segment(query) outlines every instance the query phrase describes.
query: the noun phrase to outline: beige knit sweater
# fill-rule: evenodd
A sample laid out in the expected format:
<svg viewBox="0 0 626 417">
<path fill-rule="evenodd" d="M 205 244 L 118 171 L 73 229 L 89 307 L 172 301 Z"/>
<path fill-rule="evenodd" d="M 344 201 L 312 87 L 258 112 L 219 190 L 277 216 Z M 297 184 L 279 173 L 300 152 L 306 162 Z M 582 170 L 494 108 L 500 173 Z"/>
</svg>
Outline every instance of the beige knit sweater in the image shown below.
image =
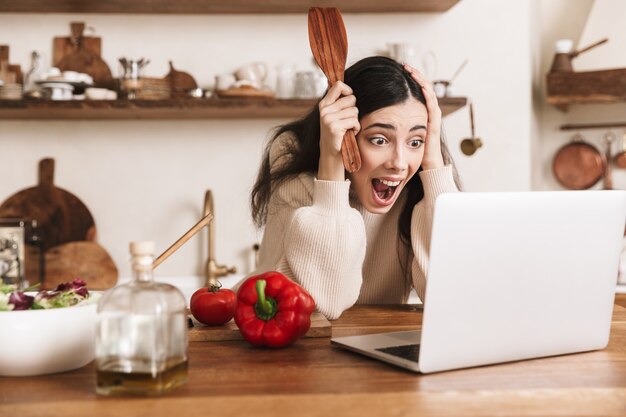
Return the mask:
<svg viewBox="0 0 626 417">
<path fill-rule="evenodd" d="M 406 303 L 411 289 L 415 288 L 419 298 L 424 299 L 433 210 L 436 197 L 441 193 L 457 191 L 450 167 L 419 172 L 426 196 L 413 208 L 411 223 L 411 235 L 412 251 L 400 242 L 398 228 L 398 219 L 404 205 L 407 189 L 403 191 L 390 211 L 385 214 L 373 214 L 365 210 L 350 190 L 350 181 L 318 181 L 311 173 L 304 173 L 283 183 L 274 193 L 269 203 L 267 220 L 259 254 L 259 265 L 253 274 L 274 270 L 280 271 L 307 289 L 314 299 L 318 310 L 329 319 L 335 319 L 355 303 L 364 304 Z M 294 140 L 292 134 L 283 134 L 270 149 L 270 162 L 273 169 L 284 162 L 284 145 Z"/>
</svg>

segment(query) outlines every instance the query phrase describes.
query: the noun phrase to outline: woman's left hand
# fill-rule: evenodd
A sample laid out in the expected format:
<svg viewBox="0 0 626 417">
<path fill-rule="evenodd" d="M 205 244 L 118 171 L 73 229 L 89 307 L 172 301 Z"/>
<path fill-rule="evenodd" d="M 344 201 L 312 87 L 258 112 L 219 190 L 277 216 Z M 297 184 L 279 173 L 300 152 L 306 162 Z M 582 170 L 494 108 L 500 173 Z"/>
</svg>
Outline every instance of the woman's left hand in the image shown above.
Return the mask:
<svg viewBox="0 0 626 417">
<path fill-rule="evenodd" d="M 426 105 L 428 116 L 427 134 L 425 140 L 425 147 L 424 156 L 422 162 L 422 166 L 424 170 L 435 169 L 444 167 L 444 163 L 441 148 L 441 111 L 439 107 L 437 97 L 431 84 L 418 70 L 404 63 L 405 69 L 417 83 L 421 87 L 426 100 Z"/>
</svg>

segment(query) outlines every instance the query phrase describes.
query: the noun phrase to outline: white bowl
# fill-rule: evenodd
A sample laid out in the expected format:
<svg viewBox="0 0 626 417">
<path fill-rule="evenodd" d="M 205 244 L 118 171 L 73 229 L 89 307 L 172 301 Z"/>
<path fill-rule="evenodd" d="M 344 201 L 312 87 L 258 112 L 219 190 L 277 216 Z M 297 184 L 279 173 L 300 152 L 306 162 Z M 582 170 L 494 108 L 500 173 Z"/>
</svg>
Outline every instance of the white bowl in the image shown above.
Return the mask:
<svg viewBox="0 0 626 417">
<path fill-rule="evenodd" d="M 85 366 L 93 360 L 95 355 L 95 347 L 97 314 L 96 310 L 100 292 L 90 291 L 90 298 L 81 304 L 72 307 L 38 310 L 4 311 L 0 312 L 0 332 L 1 336 L 0 351 L 0 376 L 20 376 L 39 375 L 67 371 Z"/>
</svg>

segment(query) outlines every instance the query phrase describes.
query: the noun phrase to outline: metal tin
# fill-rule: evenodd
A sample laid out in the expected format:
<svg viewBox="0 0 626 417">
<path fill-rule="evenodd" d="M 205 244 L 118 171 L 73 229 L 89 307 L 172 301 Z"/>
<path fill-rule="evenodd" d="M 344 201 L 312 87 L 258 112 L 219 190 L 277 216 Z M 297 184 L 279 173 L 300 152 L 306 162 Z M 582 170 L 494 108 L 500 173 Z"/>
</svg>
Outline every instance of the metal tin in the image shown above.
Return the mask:
<svg viewBox="0 0 626 417">
<path fill-rule="evenodd" d="M 26 222 L 21 219 L 8 219 L 0 218 L 0 277 L 3 284 L 16 284 L 21 289 L 27 285 L 24 275 L 24 258 L 25 232 Z"/>
</svg>

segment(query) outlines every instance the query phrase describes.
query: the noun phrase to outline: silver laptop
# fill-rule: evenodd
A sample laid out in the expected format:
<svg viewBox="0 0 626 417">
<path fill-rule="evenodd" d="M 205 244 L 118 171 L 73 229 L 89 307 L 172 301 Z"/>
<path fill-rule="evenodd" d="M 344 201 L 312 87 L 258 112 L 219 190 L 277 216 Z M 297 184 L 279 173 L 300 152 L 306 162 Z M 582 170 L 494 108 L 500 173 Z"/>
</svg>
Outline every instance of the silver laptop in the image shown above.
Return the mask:
<svg viewBox="0 0 626 417">
<path fill-rule="evenodd" d="M 626 216 L 626 191 L 562 191 L 558 192 L 463 193 L 445 194 L 436 199 L 422 330 L 333 338 L 332 344 L 418 372 L 426 373 L 541 357 L 602 349 L 608 344 L 618 269 Z"/>
</svg>

